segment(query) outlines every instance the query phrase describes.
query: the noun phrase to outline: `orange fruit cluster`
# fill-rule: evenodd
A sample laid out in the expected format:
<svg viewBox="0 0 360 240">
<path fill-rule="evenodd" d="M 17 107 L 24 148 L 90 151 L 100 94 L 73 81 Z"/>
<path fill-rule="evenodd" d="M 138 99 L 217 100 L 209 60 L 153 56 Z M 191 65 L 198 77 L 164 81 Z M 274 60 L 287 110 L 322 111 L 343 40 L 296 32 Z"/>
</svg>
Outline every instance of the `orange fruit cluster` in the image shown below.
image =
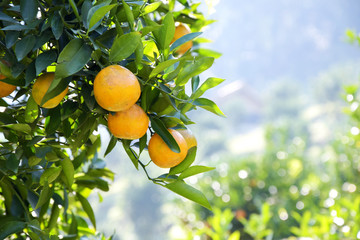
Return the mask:
<svg viewBox="0 0 360 240">
<path fill-rule="evenodd" d="M 110 111 L 107 118 L 108 128 L 111 134 L 118 138 L 130 140 L 138 139 L 146 134 L 149 124 L 149 118 L 145 111 L 139 106 L 136 103 L 140 96 L 141 92 L 140 85 L 135 75 L 127 69 L 118 65 L 111 65 L 101 70 L 94 79 L 94 96 L 98 104 L 103 108 Z M 157 166 L 164 168 L 169 168 L 177 165 L 185 159 L 189 148 L 197 145 L 196 140 L 190 130 L 178 130 L 168 129 L 180 147 L 180 152 L 178 153 L 172 151 L 157 133 L 152 136 L 149 142 L 148 149 L 150 157 Z"/>
<path fill-rule="evenodd" d="M 140 138 L 145 135 L 149 124 L 149 118 L 142 108 L 135 104 L 140 97 L 141 91 L 140 85 L 135 75 L 129 70 L 119 65 L 110 65 L 99 72 L 95 78 L 94 83 L 94 96 L 98 104 L 103 108 L 111 112 L 108 115 L 108 126 L 109 130 L 114 136 L 118 138 L 132 140 Z"/>
</svg>

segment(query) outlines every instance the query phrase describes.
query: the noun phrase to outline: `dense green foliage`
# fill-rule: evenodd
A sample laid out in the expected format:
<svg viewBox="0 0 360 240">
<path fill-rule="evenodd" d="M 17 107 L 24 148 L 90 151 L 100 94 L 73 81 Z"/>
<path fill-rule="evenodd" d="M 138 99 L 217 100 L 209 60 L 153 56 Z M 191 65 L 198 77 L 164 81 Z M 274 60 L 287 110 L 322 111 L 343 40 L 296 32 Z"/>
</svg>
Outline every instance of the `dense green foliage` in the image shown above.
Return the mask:
<svg viewBox="0 0 360 240">
<path fill-rule="evenodd" d="M 112 138 L 106 150 L 107 155 L 120 142 L 136 168 L 142 168 L 148 179 L 155 183 L 211 209 L 208 201 L 202 193 L 186 183 L 184 179 L 190 176 L 214 169 L 206 166 L 191 166 L 196 154 L 196 146 L 190 150 L 184 162 L 158 177 L 150 177 L 147 171 L 148 164 L 141 161 L 140 155 L 144 153 L 151 134 L 158 133 L 171 149 L 178 150 L 178 145 L 168 131 L 168 127 L 182 127 L 193 123 L 186 113 L 199 107 L 221 116 L 224 115 L 214 102 L 202 96 L 205 91 L 220 84 L 224 79 L 212 78 L 200 83 L 199 74 L 211 67 L 218 53 L 200 48 L 198 43 L 205 40 L 198 37 L 202 28 L 211 23 L 197 10 L 198 4 L 182 0 L 172 0 L 166 4 L 161 1 L 73 0 L 40 1 L 36 0 L 4 1 L 0 3 L 0 23 L 1 73 L 7 77 L 3 81 L 17 86 L 17 90 L 10 96 L 0 100 L 0 190 L 0 238 L 58 239 L 61 235 L 63 239 L 78 239 L 84 236 L 96 236 L 96 222 L 93 210 L 87 199 L 93 189 L 107 190 L 115 175 L 97 153 L 101 143 L 98 131 L 100 125 L 107 125 L 106 117 L 109 112 L 99 107 L 93 95 L 93 82 L 96 75 L 101 69 L 112 64 L 119 64 L 131 70 L 140 82 L 142 93 L 138 103 L 149 115 L 151 122 L 148 133 L 139 140 L 132 141 Z M 60 105 L 52 109 L 46 109 L 38 106 L 30 93 L 36 78 L 45 72 L 55 72 L 55 78 L 41 103 L 57 95 L 69 86 L 70 90 Z M 190 26 L 192 33 L 184 36 L 172 43 L 176 22 L 183 22 Z M 183 55 L 175 54 L 178 47 L 189 41 L 194 41 L 194 47 Z M 192 85 L 190 94 L 185 85 Z"/>
</svg>

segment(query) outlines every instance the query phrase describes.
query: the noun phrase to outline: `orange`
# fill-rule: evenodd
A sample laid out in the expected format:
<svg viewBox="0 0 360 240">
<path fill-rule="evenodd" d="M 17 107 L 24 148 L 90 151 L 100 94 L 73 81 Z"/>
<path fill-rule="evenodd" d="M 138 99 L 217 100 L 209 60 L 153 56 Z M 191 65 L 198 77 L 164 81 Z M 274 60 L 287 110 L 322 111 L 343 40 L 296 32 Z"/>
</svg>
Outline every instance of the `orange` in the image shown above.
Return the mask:
<svg viewBox="0 0 360 240">
<path fill-rule="evenodd" d="M 190 28 L 186 25 L 182 23 L 181 23 L 176 27 L 174 37 L 171 43 L 175 42 L 178 39 L 187 34 L 191 33 L 191 32 Z M 177 54 L 182 55 L 190 49 L 193 45 L 192 41 L 188 41 L 180 46 L 176 51 Z"/>
<path fill-rule="evenodd" d="M 51 84 L 54 79 L 55 74 L 52 72 L 48 72 L 50 73 L 45 73 L 39 77 L 37 79 L 34 84 L 32 88 L 32 95 L 36 103 L 40 106 L 44 108 L 55 108 L 63 99 L 66 95 L 68 91 L 68 87 L 62 92 L 56 96 L 50 99 L 42 105 L 41 104 L 42 100 L 49 88 Z"/>
<path fill-rule="evenodd" d="M 158 166 L 162 168 L 170 168 L 175 166 L 182 162 L 185 158 L 187 154 L 188 147 L 186 141 L 178 131 L 172 129 L 168 129 L 171 134 L 174 138 L 180 148 L 180 152 L 178 153 L 172 151 L 158 134 L 156 133 L 152 136 L 149 142 L 148 147 L 149 154 L 152 161 Z"/>
<path fill-rule="evenodd" d="M 191 147 L 197 146 L 197 141 L 195 137 L 190 129 L 177 129 L 177 130 L 184 138 L 185 139 L 188 146 L 188 149 L 193 148 Z"/>
<path fill-rule="evenodd" d="M 0 98 L 6 97 L 7 96 L 11 94 L 16 88 L 16 86 L 0 81 Z M 0 75 L 0 79 L 4 79 L 7 77 L 1 74 Z"/>
<path fill-rule="evenodd" d="M 140 138 L 145 135 L 148 128 L 149 123 L 149 119 L 147 115 L 141 107 L 135 104 L 128 109 L 123 111 L 115 112 L 114 114 L 110 113 L 108 115 L 108 126 L 109 130 L 115 137 L 119 138 L 132 140 Z"/>
<path fill-rule="evenodd" d="M 97 102 L 101 107 L 109 111 L 117 112 L 125 110 L 129 108 L 136 103 L 140 96 L 141 91 L 139 82 L 134 74 L 129 70 L 121 66 L 117 65 L 112 65 L 103 69 L 99 72 L 95 78 L 94 83 L 94 95 Z"/>
</svg>

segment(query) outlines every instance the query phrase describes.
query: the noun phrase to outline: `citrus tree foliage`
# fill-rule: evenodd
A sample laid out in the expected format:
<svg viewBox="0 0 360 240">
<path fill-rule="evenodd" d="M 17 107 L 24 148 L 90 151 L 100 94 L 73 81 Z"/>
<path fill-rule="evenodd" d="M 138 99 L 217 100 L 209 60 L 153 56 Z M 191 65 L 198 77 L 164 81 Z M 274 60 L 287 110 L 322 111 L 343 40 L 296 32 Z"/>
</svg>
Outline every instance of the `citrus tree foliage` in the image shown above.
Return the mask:
<svg viewBox="0 0 360 240">
<path fill-rule="evenodd" d="M 101 144 L 100 137 L 96 132 L 100 125 L 107 126 L 107 112 L 98 105 L 93 95 L 93 81 L 98 72 L 109 65 L 118 64 L 130 70 L 136 75 L 141 87 L 141 96 L 137 103 L 143 108 L 150 118 L 150 125 L 147 134 L 138 140 L 131 141 L 112 137 L 107 147 L 106 154 L 116 147 L 123 146 L 134 166 L 144 170 L 144 175 L 151 181 L 210 209 L 208 201 L 201 192 L 185 183 L 186 177 L 213 169 L 206 166 L 192 166 L 196 153 L 196 147 L 190 148 L 184 161 L 158 177 L 150 176 L 146 168 L 148 164 L 141 161 L 151 135 L 157 132 L 171 149 L 178 151 L 178 146 L 168 129 L 193 124 L 187 113 L 198 108 L 202 108 L 223 117 L 223 114 L 213 101 L 202 96 L 205 91 L 221 83 L 223 79 L 211 78 L 201 82 L 198 75 L 209 68 L 219 54 L 211 50 L 200 48 L 198 43 L 207 39 L 198 38 L 202 28 L 211 23 L 197 9 L 199 5 L 186 0 L 154 1 L 127 1 L 109 0 L 101 1 L 79 0 L 5 0 L 0 3 L 0 24 L 1 72 L 7 78 L 0 80 L 18 87 L 11 95 L 0 100 L 0 128 L 1 132 L 0 153 L 0 239 L 11 237 L 38 239 L 58 239 L 60 235 L 65 239 L 77 239 L 83 236 L 96 234 L 96 223 L 94 213 L 87 199 L 93 188 L 107 191 L 114 174 L 98 156 L 97 152 Z M 69 91 L 58 107 L 50 109 L 39 107 L 30 94 L 35 80 L 45 72 L 55 72 L 55 78 L 44 96 L 42 103 L 56 96 L 69 86 Z M 190 26 L 192 32 L 172 42 L 176 24 L 181 22 Z M 180 46 L 189 41 L 194 43 L 193 47 L 184 54 L 176 53 Z"/>
</svg>

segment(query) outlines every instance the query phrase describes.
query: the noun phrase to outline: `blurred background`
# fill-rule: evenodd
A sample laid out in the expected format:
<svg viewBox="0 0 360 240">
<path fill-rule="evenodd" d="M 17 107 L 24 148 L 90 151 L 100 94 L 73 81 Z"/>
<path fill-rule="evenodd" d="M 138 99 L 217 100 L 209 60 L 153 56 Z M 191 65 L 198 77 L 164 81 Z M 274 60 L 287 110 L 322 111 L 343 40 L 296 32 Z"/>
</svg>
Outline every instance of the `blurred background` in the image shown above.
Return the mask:
<svg viewBox="0 0 360 240">
<path fill-rule="evenodd" d="M 211 212 L 151 183 L 142 172 L 136 171 L 119 144 L 105 159 L 116 175 L 109 192 L 91 196 L 99 229 L 109 236 L 114 234 L 114 239 L 138 240 L 187 239 L 240 239 L 271 239 L 296 239 L 302 237 L 317 239 L 360 239 L 360 169 L 359 138 L 360 116 L 357 92 L 360 74 L 360 49 L 357 43 L 351 43 L 351 31 L 360 32 L 360 2 L 356 0 L 315 1 L 311 0 L 246 1 L 242 0 L 204 0 L 200 8 L 208 17 L 217 21 L 205 29 L 201 37 L 211 39 L 212 43 L 205 43 L 201 46 L 222 53 L 211 69 L 203 74 L 202 81 L 211 76 L 227 79 L 221 86 L 207 92 L 207 96 L 216 102 L 228 118 L 221 118 L 200 109 L 191 117 L 197 124 L 189 126 L 198 140 L 197 164 L 215 166 L 216 170 L 189 179 L 189 183 L 204 192 L 215 210 Z M 104 134 L 102 146 L 106 147 L 110 137 Z M 149 172 L 155 176 L 159 172 L 155 167 Z"/>
</svg>

